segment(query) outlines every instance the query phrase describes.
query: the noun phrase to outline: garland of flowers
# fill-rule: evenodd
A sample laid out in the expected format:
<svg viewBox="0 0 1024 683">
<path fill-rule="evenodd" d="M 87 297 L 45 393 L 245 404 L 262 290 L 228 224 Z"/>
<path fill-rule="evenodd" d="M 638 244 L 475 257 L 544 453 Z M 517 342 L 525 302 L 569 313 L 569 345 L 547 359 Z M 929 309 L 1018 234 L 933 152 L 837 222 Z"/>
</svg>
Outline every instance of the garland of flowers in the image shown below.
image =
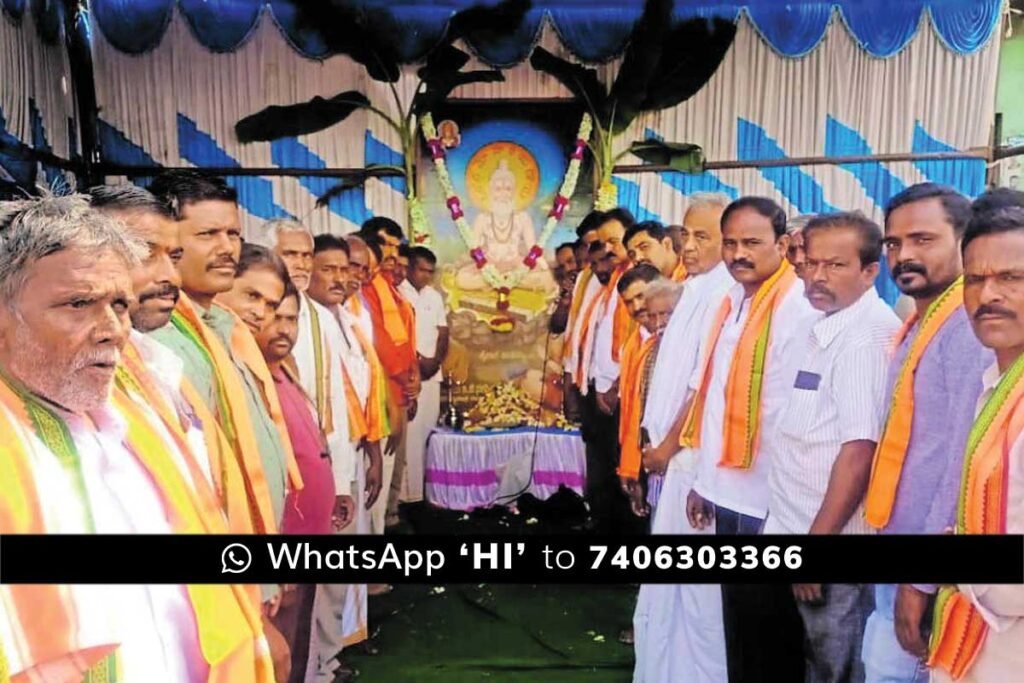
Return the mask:
<svg viewBox="0 0 1024 683">
<path fill-rule="evenodd" d="M 445 149 L 438 136 L 431 114 L 427 113 L 421 119 L 421 128 L 432 157 L 450 214 L 475 264 L 487 284 L 498 291 L 500 299 L 504 298 L 504 308 L 508 308 L 508 295 L 536 265 L 539 258 L 543 256 L 544 247 L 562 218 L 576 187 L 583 158 L 592 130 L 592 120 L 589 114 L 584 113 L 568 168 L 539 237 L 523 260 L 522 265 L 509 272 L 502 273 L 494 265 L 489 263 L 482 247 L 478 244 L 476 237 L 465 218 L 460 199 L 455 192 L 445 161 Z"/>
</svg>

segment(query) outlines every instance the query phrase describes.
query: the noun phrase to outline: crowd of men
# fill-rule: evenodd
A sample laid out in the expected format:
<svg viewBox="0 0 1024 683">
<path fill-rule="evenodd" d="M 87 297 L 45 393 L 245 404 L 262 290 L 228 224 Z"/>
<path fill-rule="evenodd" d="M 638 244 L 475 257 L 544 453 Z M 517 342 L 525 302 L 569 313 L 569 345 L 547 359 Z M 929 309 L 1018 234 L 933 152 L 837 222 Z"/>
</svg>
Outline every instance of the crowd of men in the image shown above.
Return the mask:
<svg viewBox="0 0 1024 683">
<path fill-rule="evenodd" d="M 680 227 L 635 221 L 626 209 L 589 213 L 577 228 L 579 240 L 554 251 L 561 292 L 551 319 L 552 332 L 565 334 L 563 385 L 566 415 L 580 422 L 587 449 L 586 497 L 596 533 L 706 534 L 1023 533 L 1024 515 L 1024 193 L 995 189 L 972 202 L 949 188 L 923 183 L 903 190 L 886 207 L 884 229 L 856 212 L 792 220 L 769 198 L 693 195 Z M 423 441 L 439 415 L 439 373 L 448 345 L 443 299 L 431 286 L 437 259 L 423 247 L 407 248 L 398 224 L 371 218 L 356 235 L 315 235 L 293 220 L 270 221 L 256 243 L 242 241 L 236 193 L 220 179 L 191 172 L 166 172 L 147 189 L 99 186 L 88 194 L 0 203 L 0 531 L 6 533 L 381 533 L 398 522 L 398 501 L 422 497 Z M 634 617 L 635 682 L 1012 680 L 1024 666 L 1024 587 L 823 584 L 751 585 L 642 585 Z M 348 648 L 368 648 L 367 593 L 387 586 L 0 586 L 0 669 L 27 680 L 208 681 L 348 680 L 354 674 L 343 659 Z M 874 289 L 883 261 L 912 306 L 903 322 Z"/>
<path fill-rule="evenodd" d="M 884 229 L 856 211 L 792 219 L 774 202 L 760 197 L 692 196 L 681 227 L 635 221 L 624 209 L 589 214 L 578 227 L 578 243 L 560 248 L 559 266 L 571 270 L 570 253 L 586 256 L 575 282 L 564 284 L 552 326 L 568 335 L 564 362 L 565 412 L 579 418 L 587 448 L 587 497 L 596 531 L 629 534 L 645 516 L 654 534 L 857 534 L 1022 533 L 1024 519 L 1024 193 L 995 189 L 972 202 L 948 187 L 927 183 L 905 188 L 886 207 Z M 635 683 L 790 681 L 838 682 L 1013 681 L 1024 668 L 1024 587 L 827 584 L 823 585 L 642 585 L 632 627 L 621 638 L 636 643 Z M 874 288 L 884 256 L 896 284 L 912 305 L 903 322 Z"/>
<path fill-rule="evenodd" d="M 423 247 L 400 251 L 403 231 L 390 219 L 374 218 L 348 237 L 314 236 L 299 222 L 279 219 L 264 225 L 258 243 L 243 241 L 236 192 L 221 179 L 192 172 L 166 172 L 145 189 L 128 185 L 95 187 L 89 194 L 0 202 L 0 533 L 140 533 L 379 534 L 398 523 L 399 500 L 422 499 L 423 444 L 439 413 L 438 373 L 447 348 L 447 328 L 440 294 L 430 286 L 437 259 Z M 355 673 L 343 658 L 352 647 L 373 654 L 367 623 L 367 594 L 389 590 L 388 586 L 343 585 L 77 586 L 5 586 L 0 589 L 0 678 L 29 681 L 214 682 L 349 680 Z"/>
</svg>

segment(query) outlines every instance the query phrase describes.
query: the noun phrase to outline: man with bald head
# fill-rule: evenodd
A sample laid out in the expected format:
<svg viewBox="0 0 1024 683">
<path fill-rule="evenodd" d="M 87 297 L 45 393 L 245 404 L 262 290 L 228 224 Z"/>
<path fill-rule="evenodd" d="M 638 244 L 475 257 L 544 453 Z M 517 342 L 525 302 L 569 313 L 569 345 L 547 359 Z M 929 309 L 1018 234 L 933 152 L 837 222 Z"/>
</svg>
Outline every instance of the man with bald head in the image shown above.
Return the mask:
<svg viewBox="0 0 1024 683">
<path fill-rule="evenodd" d="M 146 244 L 127 233 L 120 221 L 90 208 L 87 196 L 76 196 L 0 203 L 0 459 L 0 476 L 7 483 L 0 511 L 0 533 L 110 534 L 225 533 L 229 530 L 220 511 L 197 498 L 180 464 L 187 448 L 138 406 L 115 381 L 131 329 L 129 313 L 134 301 L 132 273 L 146 256 Z M 4 586 L 0 632 L 20 636 L 4 639 L 5 672 L 17 680 L 100 679 L 115 667 L 123 681 L 172 681 L 269 680 L 265 644 L 255 603 L 242 586 L 209 586 L 200 591 L 183 585 L 119 586 L 79 585 L 71 586 Z M 222 652 L 217 662 L 208 661 L 205 652 Z"/>
<path fill-rule="evenodd" d="M 659 353 L 655 360 L 642 423 L 651 444 L 644 449 L 644 468 L 649 472 L 665 472 L 652 519 L 652 534 L 711 534 L 710 530 L 694 530 L 686 520 L 685 500 L 693 479 L 693 457 L 678 447 L 687 391 L 685 380 L 697 367 L 700 344 L 707 335 L 707 309 L 725 295 L 734 281 L 721 255 L 721 217 L 731 198 L 723 194 L 699 193 L 691 196 L 681 231 L 681 260 L 688 274 L 676 304 L 665 322 L 660 348 L 671 349 L 672 353 Z M 634 618 L 636 638 L 636 681 L 646 683 L 723 680 L 726 676 L 724 632 L 722 626 L 721 592 L 717 586 L 645 584 L 641 589 Z M 659 318 L 666 313 L 654 306 Z"/>
</svg>

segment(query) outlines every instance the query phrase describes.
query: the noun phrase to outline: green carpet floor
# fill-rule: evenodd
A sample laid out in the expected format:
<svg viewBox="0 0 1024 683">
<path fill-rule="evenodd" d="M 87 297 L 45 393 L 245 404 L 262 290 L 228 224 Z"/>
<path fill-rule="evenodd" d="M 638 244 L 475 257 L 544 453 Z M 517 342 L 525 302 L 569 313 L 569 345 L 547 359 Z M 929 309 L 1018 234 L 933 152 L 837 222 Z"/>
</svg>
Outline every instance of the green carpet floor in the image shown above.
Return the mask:
<svg viewBox="0 0 1024 683">
<path fill-rule="evenodd" d="M 630 623 L 637 589 L 630 586 L 565 586 L 489 585 L 473 586 L 397 586 L 391 594 L 370 599 L 370 623 L 381 651 L 377 656 L 345 656 L 359 672 L 358 681 L 369 683 L 456 683 L 484 681 L 495 683 L 626 683 L 631 680 L 633 649 L 616 641 L 620 629 Z"/>
</svg>

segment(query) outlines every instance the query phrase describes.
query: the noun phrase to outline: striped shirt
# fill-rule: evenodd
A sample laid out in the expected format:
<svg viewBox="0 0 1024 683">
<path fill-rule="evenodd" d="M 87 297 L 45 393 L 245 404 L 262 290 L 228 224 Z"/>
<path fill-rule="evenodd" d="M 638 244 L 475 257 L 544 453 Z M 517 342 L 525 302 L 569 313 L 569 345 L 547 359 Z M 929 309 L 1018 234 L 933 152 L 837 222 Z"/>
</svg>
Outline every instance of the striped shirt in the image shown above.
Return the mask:
<svg viewBox="0 0 1024 683">
<path fill-rule="evenodd" d="M 860 440 L 877 442 L 883 427 L 887 405 L 886 382 L 891 342 L 900 325 L 899 319 L 872 287 L 852 305 L 831 315 L 819 314 L 801 346 L 795 347 L 789 357 L 788 396 L 776 429 L 762 433 L 762 455 L 771 455 L 769 516 L 764 533 L 807 534 L 825 498 L 833 466 L 844 443 Z M 859 507 L 841 533 L 871 533 Z"/>
</svg>

